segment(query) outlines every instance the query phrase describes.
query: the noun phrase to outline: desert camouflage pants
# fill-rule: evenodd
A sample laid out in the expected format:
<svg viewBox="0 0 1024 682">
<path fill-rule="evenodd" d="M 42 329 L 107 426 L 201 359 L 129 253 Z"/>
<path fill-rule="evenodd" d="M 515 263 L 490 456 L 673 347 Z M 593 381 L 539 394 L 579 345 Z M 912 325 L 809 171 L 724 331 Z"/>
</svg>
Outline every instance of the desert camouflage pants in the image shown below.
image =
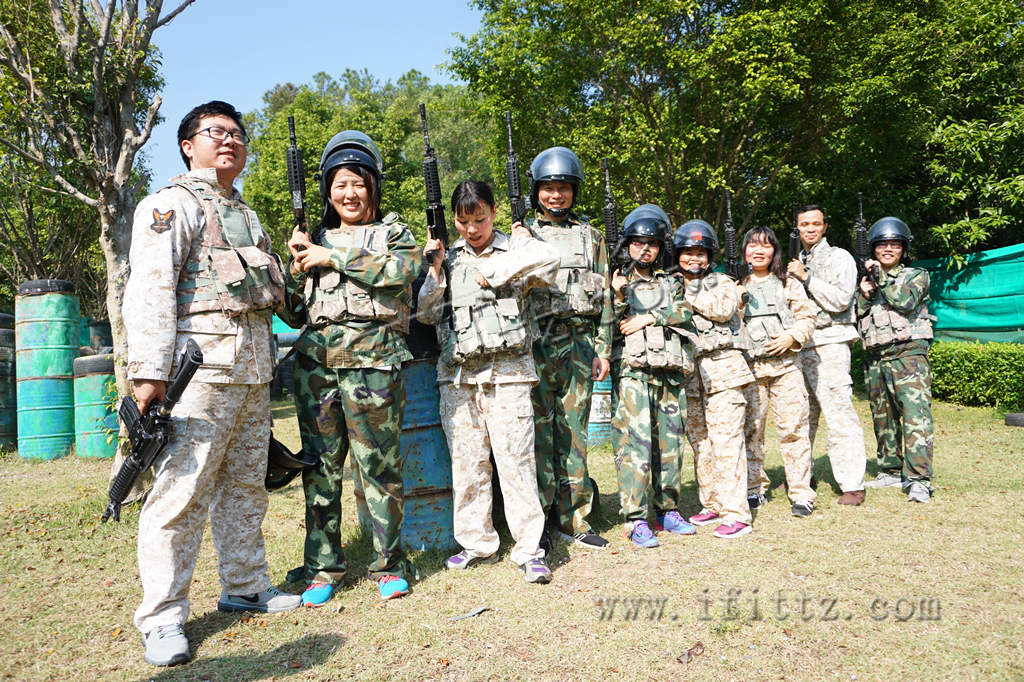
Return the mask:
<svg viewBox="0 0 1024 682">
<path fill-rule="evenodd" d="M 190 611 L 188 595 L 207 516 L 218 557 L 218 572 L 222 588 L 230 594 L 252 594 L 270 587 L 261 526 L 269 501 L 264 486 L 271 426 L 269 385 L 193 383 L 188 386 L 172 413 L 170 442 L 153 465 L 155 482 L 140 513 L 138 532 L 138 562 L 144 597 L 134 616 L 135 625 L 143 634 L 160 625 L 186 622 Z"/>
<path fill-rule="evenodd" d="M 853 404 L 852 381 L 850 374 L 850 346 L 844 343 L 833 343 L 803 349 L 800 353 L 803 373 L 807 387 L 810 405 L 809 416 L 809 435 L 812 451 L 820 416 L 824 416 L 828 431 L 827 451 L 834 478 L 843 492 L 864 490 L 866 459 L 863 429 Z"/>
<path fill-rule="evenodd" d="M 505 520 L 516 543 L 509 558 L 518 565 L 545 555 L 539 544 L 545 521 L 538 495 L 534 443 L 534 425 L 530 383 L 503 383 L 495 385 L 456 385 L 445 383 L 440 385 L 440 413 L 452 460 L 454 535 L 457 542 L 472 556 L 490 556 L 499 549 L 499 537 L 492 524 L 492 469 L 489 456 L 493 453 L 503 500 Z"/>
<path fill-rule="evenodd" d="M 594 491 L 590 483 L 587 468 L 587 431 L 593 386 L 592 379 L 593 344 L 591 334 L 575 330 L 566 335 L 546 337 L 534 344 L 533 349 L 539 381 L 532 391 L 535 420 L 537 475 L 540 500 L 546 516 L 553 512 L 561 531 L 571 534 L 590 531 L 587 518 L 592 510 Z"/>
<path fill-rule="evenodd" d="M 901 473 L 905 482 L 917 480 L 928 483 L 932 477 L 933 439 L 934 434 L 931 410 L 931 389 L 932 375 L 927 355 L 912 355 L 899 358 L 869 360 L 866 365 L 866 381 L 877 443 L 878 469 L 894 473 Z"/>
<path fill-rule="evenodd" d="M 400 538 L 404 512 L 403 471 L 399 442 L 405 399 L 400 369 L 328 369 L 300 352 L 296 357 L 295 376 L 295 400 L 303 450 L 319 457 L 318 467 L 303 472 L 303 484 L 306 505 L 304 559 L 307 581 L 338 584 L 348 571 L 341 540 L 341 504 L 344 464 L 348 453 L 352 454 L 354 475 L 359 476 L 368 511 L 372 520 L 373 552 L 368 569 L 371 578 L 376 579 L 384 575 L 406 576 L 409 569 Z"/>
<path fill-rule="evenodd" d="M 813 461 L 808 433 L 808 417 L 809 407 L 804 379 L 798 367 L 779 376 L 761 378 L 746 387 L 747 404 L 745 435 L 748 482 L 747 497 L 765 494 L 771 484 L 764 467 L 765 455 L 764 441 L 768 413 L 770 408 L 779 440 L 779 447 L 784 467 L 790 501 L 812 502 L 816 501 L 816 493 L 810 486 Z"/>
<path fill-rule="evenodd" d="M 686 433 L 694 453 L 694 468 L 702 508 L 717 513 L 725 523 L 741 522 L 750 525 L 752 519 L 746 497 L 747 483 L 746 451 L 743 436 L 743 429 L 746 406 L 743 388 L 729 388 L 707 395 L 700 386 L 699 373 L 694 373 L 689 380 L 686 392 Z"/>
<path fill-rule="evenodd" d="M 677 509 L 681 485 L 681 471 L 684 436 L 684 416 L 679 413 L 685 409 L 685 400 L 681 401 L 682 387 L 665 382 L 661 385 L 654 385 L 633 377 L 618 378 L 612 397 L 612 437 L 618 481 L 621 515 L 625 521 L 646 520 L 652 502 L 657 514 Z"/>
</svg>

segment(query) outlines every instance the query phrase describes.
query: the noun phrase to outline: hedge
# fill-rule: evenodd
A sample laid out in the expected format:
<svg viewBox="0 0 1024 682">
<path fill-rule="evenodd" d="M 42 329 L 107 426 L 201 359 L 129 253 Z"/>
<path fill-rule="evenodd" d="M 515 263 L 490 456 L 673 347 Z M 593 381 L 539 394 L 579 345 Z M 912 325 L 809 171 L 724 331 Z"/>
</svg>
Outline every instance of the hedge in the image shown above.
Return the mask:
<svg viewBox="0 0 1024 682">
<path fill-rule="evenodd" d="M 1013 343 L 981 343 L 942 341 L 933 344 L 929 354 L 933 375 L 933 398 L 964 405 L 991 406 L 1012 410 L 1024 407 L 1024 345 Z M 852 373 L 855 389 L 864 390 L 863 352 L 859 343 L 852 350 Z"/>
</svg>

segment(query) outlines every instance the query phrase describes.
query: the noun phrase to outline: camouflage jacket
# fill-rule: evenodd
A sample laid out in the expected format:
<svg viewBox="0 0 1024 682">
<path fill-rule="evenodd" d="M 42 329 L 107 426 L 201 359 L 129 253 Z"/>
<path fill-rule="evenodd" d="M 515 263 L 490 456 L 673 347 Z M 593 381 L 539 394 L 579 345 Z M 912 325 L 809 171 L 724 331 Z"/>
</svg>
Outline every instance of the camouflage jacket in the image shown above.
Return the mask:
<svg viewBox="0 0 1024 682">
<path fill-rule="evenodd" d="M 187 339 L 192 338 L 203 351 L 204 362 L 192 380 L 207 383 L 258 384 L 269 382 L 272 378 L 271 329 L 272 312 L 269 308 L 230 316 L 216 310 L 178 316 L 178 283 L 189 271 L 199 269 L 198 259 L 207 222 L 204 206 L 188 190 L 172 184 L 144 198 L 135 210 L 129 259 L 130 269 L 122 307 L 128 345 L 127 374 L 128 379 L 167 380 Z M 192 170 L 180 177 L 209 184 L 212 190 L 241 204 L 242 200 L 237 190 L 227 191 L 219 187 L 215 169 Z M 255 231 L 264 232 L 257 224 Z"/>
<path fill-rule="evenodd" d="M 845 249 L 830 246 L 825 236 L 808 251 L 801 251 L 800 257 L 810 274 L 803 284 L 814 307 L 818 321 L 816 330 L 806 345 L 810 347 L 832 343 L 852 343 L 858 336 L 854 323 L 853 307 L 857 284 L 856 260 Z"/>
<path fill-rule="evenodd" d="M 549 285 L 554 281 L 559 261 L 558 253 L 553 247 L 531 237 L 517 236 L 510 238 L 500 231 L 495 229 L 493 241 L 479 255 L 460 238 L 449 248 L 448 261 L 474 267 L 488 282 L 492 288 L 509 287 L 523 310 L 527 293 L 535 287 Z M 536 383 L 538 379 L 530 347 L 528 343 L 520 353 L 498 353 L 485 357 L 471 358 L 453 367 L 440 357 L 437 366 L 438 383 L 471 384 Z M 418 295 L 419 322 L 436 325 L 439 343 L 443 348 L 451 331 L 448 318 L 443 317 L 445 292 L 447 285 L 443 269 L 440 282 L 434 279 L 433 270 L 429 270 Z"/>
<path fill-rule="evenodd" d="M 613 352 L 612 359 L 618 368 L 618 376 L 637 379 L 653 385 L 662 385 L 663 382 L 672 385 L 681 385 L 685 380 L 685 375 L 683 371 L 628 366 L 622 359 L 625 338 L 619 330 L 619 323 L 631 315 L 631 305 L 625 296 L 621 299 L 613 292 L 613 307 L 615 318 L 613 328 Z M 670 286 L 671 299 L 665 301 L 663 305 L 648 311 L 655 320 L 652 326 L 667 327 L 682 327 L 690 322 L 692 315 L 692 308 L 685 298 L 682 284 L 678 278 L 669 275 L 659 267 L 652 274 L 651 280 L 661 280 Z M 646 279 L 633 270 L 627 277 L 627 285 Z M 692 348 L 688 340 L 684 339 L 683 352 L 689 356 L 689 362 L 692 368 Z M 634 334 L 644 334 L 642 330 Z"/>
<path fill-rule="evenodd" d="M 385 369 L 394 367 L 411 358 L 405 336 L 397 324 L 374 320 L 329 324 L 319 329 L 307 328 L 296 342 L 295 349 L 331 369 L 371 368 Z M 390 289 L 396 297 L 404 295 L 420 270 L 421 252 L 410 230 L 402 223 L 394 221 L 388 224 L 387 251 L 377 253 L 361 248 L 332 248 L 330 258 L 332 268 L 366 286 Z M 315 269 L 307 273 L 298 272 L 290 261 L 287 269 L 285 307 L 279 316 L 295 329 L 308 323 L 305 295 L 306 279 L 314 276 Z"/>
<path fill-rule="evenodd" d="M 748 353 L 751 370 L 758 379 L 775 377 L 800 369 L 800 361 L 798 351 L 808 342 L 815 330 L 815 312 L 801 283 L 794 276 L 787 276 L 784 287 L 785 304 L 793 323 L 782 330 L 791 336 L 797 344 L 795 348 L 778 356 L 770 356 L 752 351 Z M 749 286 L 748 292 L 753 289 L 754 275 L 750 275 L 745 281 Z M 743 310 L 746 320 L 750 317 L 750 302 Z M 752 339 L 756 348 L 763 345 L 766 340 Z M 773 274 L 766 277 L 778 280 Z"/>
<path fill-rule="evenodd" d="M 595 356 L 610 360 L 612 348 L 612 333 L 613 311 L 610 289 L 608 255 L 603 233 L 589 225 L 589 220 L 584 216 L 579 218 L 571 212 L 565 221 L 554 223 L 539 217 L 534 218 L 528 222 L 528 227 L 567 227 L 575 225 L 584 225 L 588 227 L 591 235 L 593 271 L 604 278 L 604 293 L 601 314 L 592 319 L 596 326 L 593 343 Z M 543 333 L 550 319 L 538 319 L 539 307 L 532 299 L 529 303 L 529 315 L 531 323 L 544 339 Z M 590 318 L 574 317 L 569 320 L 574 323 L 588 322 Z"/>
<path fill-rule="evenodd" d="M 892 358 L 910 355 L 927 355 L 932 337 L 932 317 L 928 310 L 930 276 L 927 270 L 897 265 L 886 274 L 875 296 L 868 300 L 859 289 L 856 304 L 858 323 L 863 337 L 866 354 L 870 357 Z M 875 341 L 879 334 L 878 319 L 883 319 L 889 333 L 898 337 L 881 344 Z M 891 329 L 892 324 L 898 324 L 902 327 L 897 332 Z"/>
</svg>

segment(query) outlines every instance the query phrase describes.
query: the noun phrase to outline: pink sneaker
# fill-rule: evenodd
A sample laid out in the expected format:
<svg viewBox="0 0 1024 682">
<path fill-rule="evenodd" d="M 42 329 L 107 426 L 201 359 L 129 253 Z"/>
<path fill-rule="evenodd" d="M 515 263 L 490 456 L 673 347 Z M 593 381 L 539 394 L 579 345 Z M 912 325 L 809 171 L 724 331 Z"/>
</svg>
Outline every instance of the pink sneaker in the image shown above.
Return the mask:
<svg viewBox="0 0 1024 682">
<path fill-rule="evenodd" d="M 711 524 L 719 519 L 719 515 L 706 509 L 702 509 L 699 513 L 689 517 L 688 521 L 694 525 L 701 526 Z"/>
<path fill-rule="evenodd" d="M 717 527 L 713 533 L 715 537 L 730 539 L 744 535 L 752 531 L 752 526 L 737 521 L 730 524 L 722 524 Z"/>
</svg>

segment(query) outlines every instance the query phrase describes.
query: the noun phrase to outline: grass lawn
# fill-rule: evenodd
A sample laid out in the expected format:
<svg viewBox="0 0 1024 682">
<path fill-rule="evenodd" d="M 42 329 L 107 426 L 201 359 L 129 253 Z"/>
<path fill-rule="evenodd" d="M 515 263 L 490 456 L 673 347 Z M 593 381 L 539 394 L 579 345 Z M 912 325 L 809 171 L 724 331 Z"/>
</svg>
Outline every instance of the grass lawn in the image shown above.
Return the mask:
<svg viewBox="0 0 1024 682">
<path fill-rule="evenodd" d="M 172 680 L 509 679 L 590 680 L 603 676 L 627 679 L 1022 679 L 1024 675 L 1024 562 L 1021 558 L 1024 428 L 1006 427 L 997 411 L 936 403 L 936 492 L 932 505 L 911 504 L 896 488 L 869 492 L 861 508 L 840 508 L 822 442 L 816 450 L 819 507 L 809 519 L 793 518 L 781 487 L 756 517 L 754 533 L 733 541 L 715 539 L 707 526 L 690 538 L 660 534 L 660 549 L 635 549 L 622 535 L 611 450 L 608 446 L 591 449 L 590 468 L 600 487 L 602 513 L 595 525 L 613 544 L 603 553 L 558 544 L 553 554 L 554 580 L 550 585 L 527 585 L 507 560 L 507 542 L 503 542 L 503 562 L 457 574 L 443 571 L 444 551 L 413 555 L 422 577 L 409 597 L 382 603 L 364 573 L 370 547 L 358 529 L 350 489 L 345 510 L 351 581 L 323 608 L 255 618 L 219 613 L 215 554 L 207 531 L 191 590 L 192 614 L 185 627 L 195 658 L 190 664 L 164 670 L 145 664 L 132 616 L 141 594 L 135 559 L 136 508 L 126 509 L 121 524 L 100 524 L 110 463 L 75 459 L 28 463 L 7 452 L 0 460 L 0 680 Z M 264 527 L 272 580 L 295 592 L 300 586 L 283 584 L 285 572 L 301 562 L 303 507 L 300 487 L 295 483 L 272 495 Z M 291 404 L 276 403 L 275 434 L 294 448 L 299 443 Z M 689 452 L 682 499 L 685 513 L 698 510 Z M 783 481 L 781 462 L 771 433 L 768 466 L 774 484 Z M 856 403 L 874 451 L 866 401 Z M 488 609 L 475 617 L 451 620 L 483 605 Z"/>
</svg>

